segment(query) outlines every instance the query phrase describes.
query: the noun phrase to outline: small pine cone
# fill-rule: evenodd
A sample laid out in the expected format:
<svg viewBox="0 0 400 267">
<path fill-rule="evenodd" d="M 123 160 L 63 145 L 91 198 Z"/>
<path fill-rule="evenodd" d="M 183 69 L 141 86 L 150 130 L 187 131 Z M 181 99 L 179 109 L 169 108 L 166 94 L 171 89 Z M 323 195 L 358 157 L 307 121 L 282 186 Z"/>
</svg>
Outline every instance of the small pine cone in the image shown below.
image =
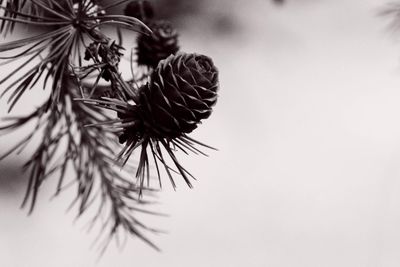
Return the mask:
<svg viewBox="0 0 400 267">
<path fill-rule="evenodd" d="M 218 79 L 218 71 L 209 57 L 198 54 L 179 53 L 178 55 L 172 55 L 160 62 L 158 66 L 153 72 L 149 83 L 141 88 L 140 92 L 139 101 L 143 122 L 145 126 L 152 134 L 160 137 L 173 138 L 178 137 L 185 133 L 189 133 L 195 129 L 200 120 L 208 118 L 212 112 L 212 108 L 217 101 Z"/>
<path fill-rule="evenodd" d="M 178 34 L 176 30 L 172 26 L 169 22 L 163 21 L 156 21 L 158 22 L 153 22 L 148 25 L 153 32 L 151 35 L 140 34 L 137 40 L 137 61 L 139 65 L 144 65 L 149 66 L 154 68 L 157 67 L 158 63 L 172 54 L 176 54 L 179 50 L 178 41 Z"/>
<path fill-rule="evenodd" d="M 152 5 L 149 1 L 143 0 L 134 0 L 129 3 L 126 7 L 124 11 L 124 15 L 134 17 L 142 21 L 144 21 L 151 20 L 154 16 L 154 10 Z"/>
</svg>

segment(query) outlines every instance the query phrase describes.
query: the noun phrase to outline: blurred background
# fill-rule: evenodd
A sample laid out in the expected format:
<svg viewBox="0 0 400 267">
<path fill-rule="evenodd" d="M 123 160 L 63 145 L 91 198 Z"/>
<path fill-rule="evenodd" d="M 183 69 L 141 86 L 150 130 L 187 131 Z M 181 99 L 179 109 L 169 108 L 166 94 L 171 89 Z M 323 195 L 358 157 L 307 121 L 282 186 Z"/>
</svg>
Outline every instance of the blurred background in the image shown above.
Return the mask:
<svg viewBox="0 0 400 267">
<path fill-rule="evenodd" d="M 74 212 L 65 212 L 75 192 L 69 190 L 59 198 L 49 201 L 55 187 L 50 183 L 44 187 L 35 212 L 28 218 L 26 210 L 19 209 L 24 194 L 26 179 L 18 166 L 26 160 L 26 156 L 8 158 L 0 163 L 0 266 L 166 266 L 215 267 L 219 266 L 334 267 L 382 267 L 400 266 L 400 52 L 399 33 L 392 32 L 387 27 L 389 19 L 377 15 L 387 2 L 379 0 L 289 0 L 280 5 L 266 0 L 219 0 L 197 1 L 157 0 L 158 9 L 165 18 L 172 19 L 181 32 L 180 39 L 182 51 L 203 53 L 212 57 L 220 72 L 220 98 L 212 116 L 192 134 L 196 138 L 218 148 L 217 152 L 210 151 L 210 158 L 192 156 L 181 159 L 198 179 L 191 190 L 179 182 L 176 193 L 167 184 L 159 196 L 160 204 L 154 205 L 153 210 L 169 213 L 170 217 L 148 216 L 144 219 L 149 225 L 166 230 L 168 234 L 148 235 L 162 250 L 160 254 L 137 239 L 130 239 L 123 249 L 118 249 L 113 242 L 99 262 L 97 252 L 90 248 L 96 233 L 88 234 L 84 230 L 84 221 L 74 221 Z M 18 133 L 1 137 L 0 150 L 18 139 Z M 5 116 L 5 104 L 1 102 L 0 115 Z"/>
</svg>

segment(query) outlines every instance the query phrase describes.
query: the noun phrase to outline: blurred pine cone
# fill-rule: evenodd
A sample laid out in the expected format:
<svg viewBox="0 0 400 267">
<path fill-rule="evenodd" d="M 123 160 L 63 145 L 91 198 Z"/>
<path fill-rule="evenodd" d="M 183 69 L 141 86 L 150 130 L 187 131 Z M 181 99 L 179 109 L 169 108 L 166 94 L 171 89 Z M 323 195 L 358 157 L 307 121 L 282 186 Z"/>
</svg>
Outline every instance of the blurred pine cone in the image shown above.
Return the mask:
<svg viewBox="0 0 400 267">
<path fill-rule="evenodd" d="M 149 83 L 140 89 L 140 111 L 145 128 L 153 135 L 162 137 L 175 138 L 185 133 L 189 133 L 196 128 L 200 120 L 208 118 L 212 112 L 212 108 L 217 101 L 218 79 L 218 71 L 209 57 L 202 55 L 194 54 L 181 53 L 177 55 L 172 55 L 160 62 L 158 66 L 152 74 Z"/>
<path fill-rule="evenodd" d="M 129 3 L 126 7 L 124 11 L 124 15 L 134 17 L 142 21 L 150 20 L 153 19 L 154 15 L 154 9 L 152 5 L 149 1 L 143 0 L 134 0 Z"/>
<path fill-rule="evenodd" d="M 285 0 L 273 0 L 274 3 L 280 5 L 284 4 Z"/>
<path fill-rule="evenodd" d="M 176 30 L 172 26 L 169 22 L 165 21 L 157 21 L 147 24 L 153 32 L 151 35 L 140 34 L 137 41 L 137 61 L 139 65 L 143 65 L 148 66 L 155 68 L 160 61 L 168 57 L 169 55 L 177 53 L 179 51 L 178 38 L 178 34 Z"/>
</svg>

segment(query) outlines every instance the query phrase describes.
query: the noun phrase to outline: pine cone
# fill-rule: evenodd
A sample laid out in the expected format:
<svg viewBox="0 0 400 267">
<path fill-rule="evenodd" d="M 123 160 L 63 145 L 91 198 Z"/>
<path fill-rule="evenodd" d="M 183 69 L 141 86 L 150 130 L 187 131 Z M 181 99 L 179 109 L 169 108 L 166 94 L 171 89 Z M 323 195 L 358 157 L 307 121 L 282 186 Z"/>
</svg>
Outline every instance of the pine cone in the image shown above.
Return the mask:
<svg viewBox="0 0 400 267">
<path fill-rule="evenodd" d="M 124 11 L 124 15 L 134 17 L 142 21 L 151 20 L 154 16 L 154 10 L 152 5 L 149 1 L 143 0 L 134 0 L 136 1 L 131 1 L 126 7 Z"/>
<path fill-rule="evenodd" d="M 149 66 L 155 68 L 160 61 L 168 57 L 169 55 L 177 53 L 179 49 L 178 42 L 178 33 L 172 26 L 169 22 L 163 21 L 156 21 L 158 22 L 153 22 L 148 25 L 153 32 L 151 35 L 140 34 L 137 41 L 138 44 L 137 49 L 137 61 L 139 65 L 144 65 Z"/>
<path fill-rule="evenodd" d="M 217 101 L 218 79 L 218 71 L 210 58 L 203 55 L 182 53 L 177 55 L 172 55 L 160 62 L 158 66 L 152 74 L 149 83 L 140 89 L 140 106 L 142 119 L 146 129 L 156 136 L 172 138 L 177 137 L 185 133 L 189 133 L 195 129 L 200 120 L 208 118 L 212 112 L 212 108 Z"/>
</svg>

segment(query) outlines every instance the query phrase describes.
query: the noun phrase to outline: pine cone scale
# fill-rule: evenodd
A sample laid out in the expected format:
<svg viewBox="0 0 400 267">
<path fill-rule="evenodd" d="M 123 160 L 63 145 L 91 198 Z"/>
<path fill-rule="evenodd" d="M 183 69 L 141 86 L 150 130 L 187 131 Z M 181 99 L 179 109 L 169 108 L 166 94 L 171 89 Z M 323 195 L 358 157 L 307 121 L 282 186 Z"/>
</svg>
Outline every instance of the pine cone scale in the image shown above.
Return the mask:
<svg viewBox="0 0 400 267">
<path fill-rule="evenodd" d="M 183 78 L 179 76 L 177 77 L 179 80 L 180 84 L 179 88 L 181 88 L 181 93 L 184 94 L 184 93 L 186 94 L 194 97 L 200 99 L 201 97 L 199 93 L 199 92 L 196 91 L 196 88 L 186 80 Z"/>
<path fill-rule="evenodd" d="M 175 85 L 169 82 L 166 82 L 170 89 L 168 93 L 168 94 L 172 96 L 174 100 L 172 101 L 179 103 L 183 105 L 187 105 L 187 103 L 183 95 L 181 94 L 183 93 L 178 90 L 179 86 L 175 86 Z"/>
</svg>

